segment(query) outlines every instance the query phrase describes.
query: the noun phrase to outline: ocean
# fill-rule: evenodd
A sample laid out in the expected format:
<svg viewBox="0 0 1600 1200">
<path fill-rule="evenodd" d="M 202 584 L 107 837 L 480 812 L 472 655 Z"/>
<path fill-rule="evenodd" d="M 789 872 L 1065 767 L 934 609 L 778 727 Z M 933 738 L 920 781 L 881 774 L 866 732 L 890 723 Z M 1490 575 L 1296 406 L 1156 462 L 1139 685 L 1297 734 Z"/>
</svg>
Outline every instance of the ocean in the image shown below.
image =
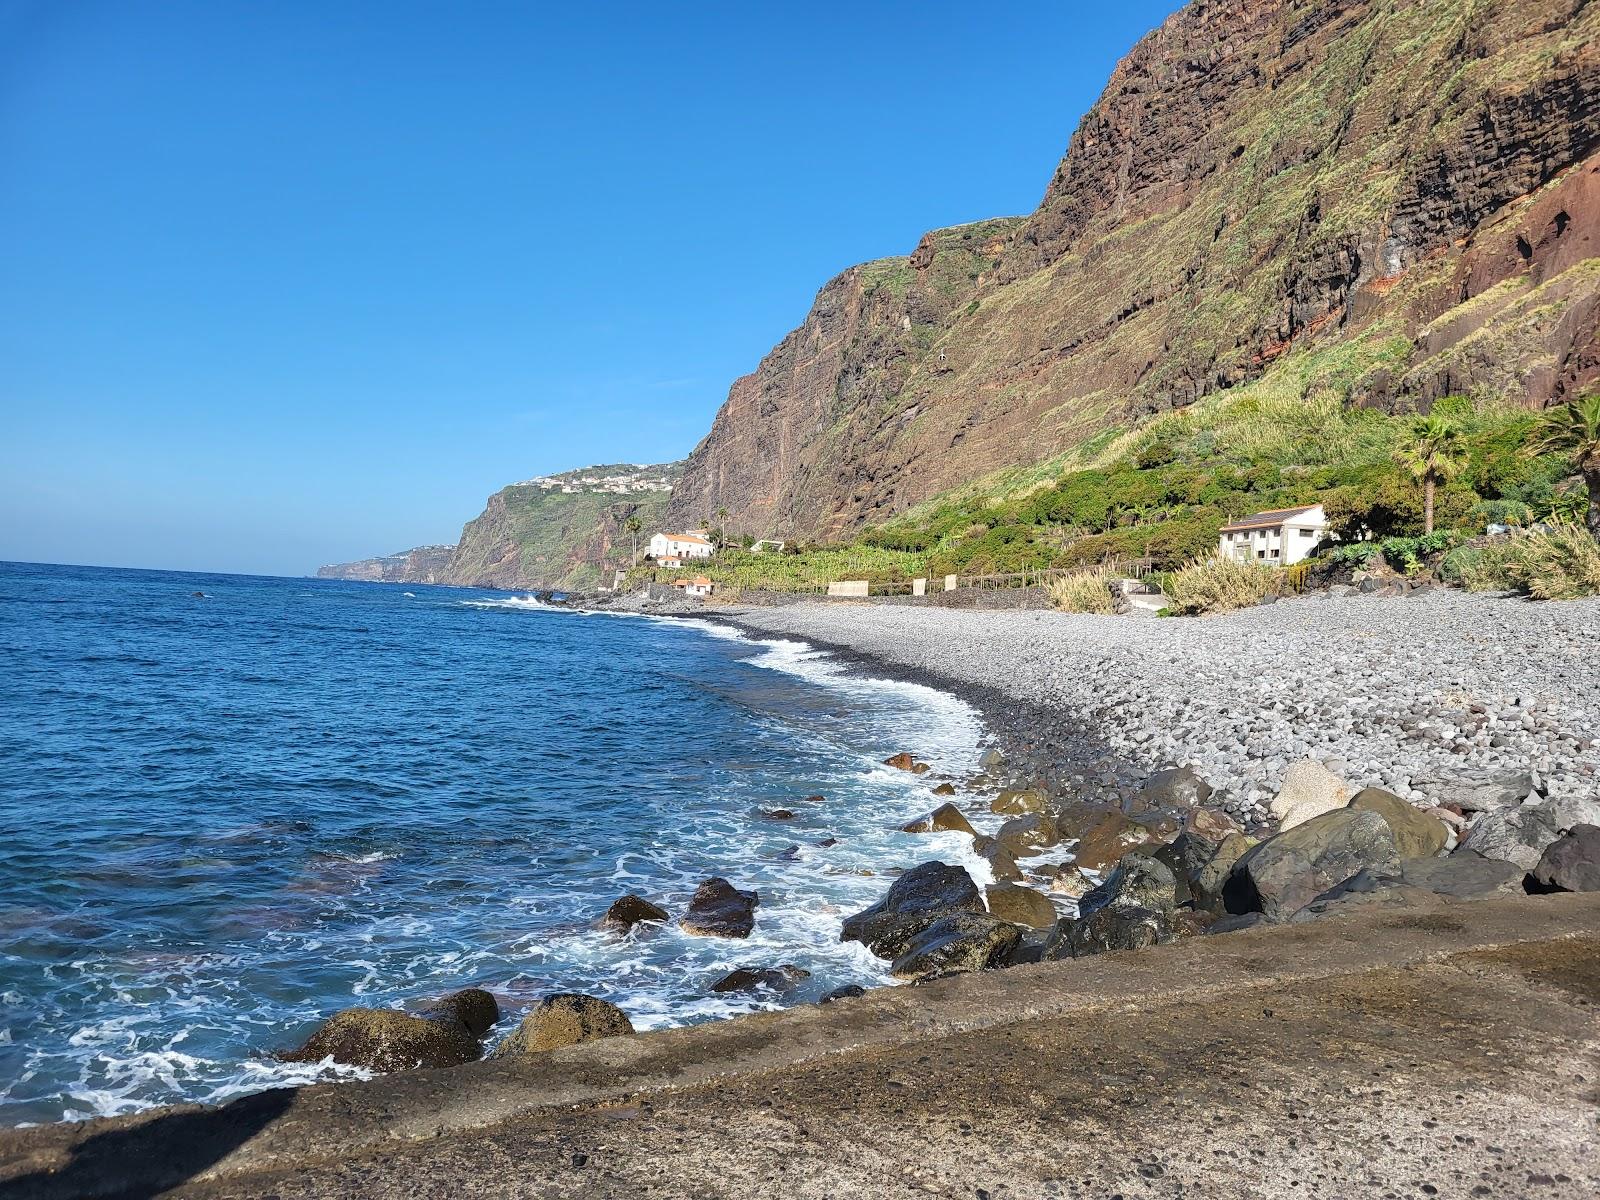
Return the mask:
<svg viewBox="0 0 1600 1200">
<path fill-rule="evenodd" d="M 838 938 L 840 918 L 880 898 L 894 869 L 938 856 L 982 870 L 960 834 L 901 834 L 896 827 L 934 806 L 933 781 L 882 765 L 885 756 L 910 749 L 955 778 L 977 769 L 979 716 L 960 699 L 913 684 L 861 678 L 825 654 L 798 643 L 753 641 L 712 623 L 576 613 L 503 592 L 301 579 L 0 564 L 0 932 L 0 1125 L 111 1115 L 178 1101 L 219 1101 L 251 1090 L 360 1074 L 359 1070 L 277 1062 L 274 1051 L 299 1044 L 320 1019 L 347 1005 L 407 1007 L 470 984 L 491 989 L 502 1001 L 501 1037 L 542 992 L 579 991 L 617 1002 L 641 1031 L 811 1000 L 842 984 L 887 984 L 886 964 Z M 680 914 L 698 882 L 713 875 L 760 893 L 755 933 L 746 941 L 689 936 L 670 925 L 624 939 L 595 927 L 610 902 L 632 890 Z M 712 995 L 709 985 L 734 967 L 786 964 L 812 972 L 792 995 Z"/>
</svg>

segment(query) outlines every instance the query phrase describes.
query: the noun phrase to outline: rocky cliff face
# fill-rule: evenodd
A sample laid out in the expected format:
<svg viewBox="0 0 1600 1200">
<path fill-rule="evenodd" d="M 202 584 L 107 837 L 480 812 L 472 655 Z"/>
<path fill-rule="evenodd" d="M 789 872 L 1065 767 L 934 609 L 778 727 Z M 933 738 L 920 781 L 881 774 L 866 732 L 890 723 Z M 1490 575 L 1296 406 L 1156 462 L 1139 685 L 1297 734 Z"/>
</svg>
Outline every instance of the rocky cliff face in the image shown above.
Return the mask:
<svg viewBox="0 0 1600 1200">
<path fill-rule="evenodd" d="M 403 583 L 444 583 L 450 559 L 456 547 L 445 545 L 432 545 L 388 555 L 342 564 L 327 565 L 317 568 L 317 578 Z"/>
<path fill-rule="evenodd" d="M 631 517 L 639 520 L 638 544 L 643 547 L 652 533 L 660 529 L 680 463 L 644 467 L 592 467 L 512 485 L 491 496 L 483 513 L 465 526 L 443 580 L 454 585 L 505 588 L 588 588 L 607 581 L 611 568 L 629 563 L 635 535 L 626 528 Z"/>
<path fill-rule="evenodd" d="M 1600 375 L 1600 4 L 1572 0 L 1196 0 L 1138 43 L 1081 124 L 1034 214 L 927 234 L 912 255 L 853 267 L 825 285 L 805 321 L 733 387 L 709 434 L 689 458 L 666 519 L 683 523 L 725 506 L 733 532 L 825 538 L 846 534 L 993 470 L 1047 460 L 1097 432 L 1255 378 L 1282 355 L 1344 339 L 1384 338 L 1399 350 L 1347 383 L 1353 403 L 1422 408 L 1446 393 L 1490 389 L 1537 405 L 1568 396 Z"/>
</svg>

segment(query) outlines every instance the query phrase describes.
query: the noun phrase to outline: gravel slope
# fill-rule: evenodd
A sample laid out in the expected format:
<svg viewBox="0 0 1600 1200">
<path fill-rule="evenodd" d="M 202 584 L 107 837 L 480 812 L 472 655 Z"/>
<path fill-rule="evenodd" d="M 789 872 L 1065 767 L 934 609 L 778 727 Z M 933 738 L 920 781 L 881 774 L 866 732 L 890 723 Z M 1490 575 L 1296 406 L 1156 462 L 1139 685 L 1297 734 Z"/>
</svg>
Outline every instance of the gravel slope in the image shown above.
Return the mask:
<svg viewBox="0 0 1600 1200">
<path fill-rule="evenodd" d="M 816 639 L 957 683 L 979 684 L 1075 718 L 1120 754 L 1147 770 L 1192 762 L 1237 810 L 1254 808 L 1273 796 L 1289 762 L 1315 757 L 1357 785 L 1379 785 L 1415 801 L 1448 799 L 1453 781 L 1512 772 L 1535 771 L 1553 795 L 1600 793 L 1600 601 L 1541 603 L 1439 590 L 1399 598 L 1310 596 L 1206 619 L 1145 619 L 1028 611 L 964 611 L 894 605 L 810 603 L 741 612 L 738 622 L 754 632 Z"/>
</svg>

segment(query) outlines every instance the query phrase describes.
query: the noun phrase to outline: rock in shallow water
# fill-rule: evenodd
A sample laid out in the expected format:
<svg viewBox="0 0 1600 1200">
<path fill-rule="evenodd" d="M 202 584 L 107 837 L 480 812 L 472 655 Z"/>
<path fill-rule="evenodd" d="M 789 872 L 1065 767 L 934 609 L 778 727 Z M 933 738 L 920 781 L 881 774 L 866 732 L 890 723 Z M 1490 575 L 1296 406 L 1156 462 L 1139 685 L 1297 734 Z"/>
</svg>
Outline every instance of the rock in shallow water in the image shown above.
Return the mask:
<svg viewBox="0 0 1600 1200">
<path fill-rule="evenodd" d="M 679 923 L 686 932 L 708 936 L 747 938 L 755 925 L 755 909 L 759 902 L 756 891 L 740 891 L 724 878 L 714 877 L 699 885 L 689 906 Z"/>
<path fill-rule="evenodd" d="M 727 993 L 752 991 L 763 988 L 780 993 L 791 992 L 804 980 L 810 977 L 810 972 L 793 964 L 783 964 L 777 968 L 738 967 L 714 983 L 710 989 L 713 993 Z"/>
<path fill-rule="evenodd" d="M 956 913 L 938 919 L 918 933 L 891 965 L 891 973 L 899 979 L 924 980 L 946 975 L 981 970 L 1000 965 L 1021 941 L 1021 931 L 1013 924 L 983 913 Z"/>
<path fill-rule="evenodd" d="M 419 1014 L 429 1019 L 455 1020 L 462 1024 L 474 1038 L 480 1039 L 498 1022 L 500 1015 L 498 1003 L 492 994 L 481 988 L 468 988 L 452 993 L 425 1007 Z"/>
<path fill-rule="evenodd" d="M 411 1069 L 456 1066 L 479 1059 L 482 1051 L 478 1040 L 459 1019 L 431 1018 L 394 1010 L 355 1007 L 340 1011 L 323 1023 L 300 1048 L 279 1055 L 284 1061 L 316 1063 L 330 1058 L 333 1062 L 388 1073 Z"/>
<path fill-rule="evenodd" d="M 877 957 L 895 959 L 904 954 L 912 939 L 941 917 L 962 912 L 987 914 L 982 897 L 972 879 L 963 868 L 932 860 L 912 868 L 897 879 L 878 903 L 843 921 L 840 941 L 861 941 Z"/>
<path fill-rule="evenodd" d="M 976 831 L 959 808 L 954 803 L 945 803 L 927 814 L 903 826 L 901 831 L 911 833 L 942 832 L 953 831 L 976 836 Z"/>
<path fill-rule="evenodd" d="M 666 922 L 670 916 L 665 910 L 635 894 L 631 893 L 620 898 L 611 905 L 602 919 L 603 926 L 618 932 L 629 932 L 640 922 Z"/>
<path fill-rule="evenodd" d="M 542 998 L 523 1020 L 517 1029 L 495 1048 L 491 1057 L 503 1058 L 540 1053 L 566 1046 L 606 1037 L 632 1034 L 634 1030 L 628 1017 L 620 1008 L 601 999 L 574 993 L 556 993 Z"/>
</svg>

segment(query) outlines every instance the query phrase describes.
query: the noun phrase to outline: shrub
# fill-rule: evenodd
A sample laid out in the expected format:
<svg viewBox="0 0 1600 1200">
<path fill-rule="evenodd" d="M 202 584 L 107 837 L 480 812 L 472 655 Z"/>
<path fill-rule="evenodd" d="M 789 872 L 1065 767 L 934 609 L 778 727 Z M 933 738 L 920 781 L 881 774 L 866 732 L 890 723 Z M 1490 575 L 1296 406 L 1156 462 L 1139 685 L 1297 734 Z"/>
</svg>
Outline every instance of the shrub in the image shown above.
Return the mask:
<svg viewBox="0 0 1600 1200">
<path fill-rule="evenodd" d="M 1115 611 L 1109 586 L 1115 574 L 1103 568 L 1091 568 L 1073 572 L 1050 583 L 1049 590 L 1052 606 L 1066 612 L 1108 614 Z"/>
<path fill-rule="evenodd" d="M 1544 532 L 1532 533 L 1483 549 L 1475 559 L 1459 564 L 1462 581 L 1471 591 L 1516 590 L 1536 599 L 1555 600 L 1600 596 L 1600 545 L 1584 528 L 1563 522 Z"/>
<path fill-rule="evenodd" d="M 1458 586 L 1466 586 L 1469 579 L 1479 568 L 1484 552 L 1481 548 L 1462 546 L 1448 552 L 1440 563 L 1439 572 L 1440 578 L 1446 583 Z"/>
<path fill-rule="evenodd" d="M 1258 604 L 1278 587 L 1277 573 L 1271 568 L 1220 557 L 1197 560 L 1173 573 L 1168 582 L 1168 592 L 1173 608 L 1182 613 L 1195 614 L 1222 612 Z"/>
</svg>

